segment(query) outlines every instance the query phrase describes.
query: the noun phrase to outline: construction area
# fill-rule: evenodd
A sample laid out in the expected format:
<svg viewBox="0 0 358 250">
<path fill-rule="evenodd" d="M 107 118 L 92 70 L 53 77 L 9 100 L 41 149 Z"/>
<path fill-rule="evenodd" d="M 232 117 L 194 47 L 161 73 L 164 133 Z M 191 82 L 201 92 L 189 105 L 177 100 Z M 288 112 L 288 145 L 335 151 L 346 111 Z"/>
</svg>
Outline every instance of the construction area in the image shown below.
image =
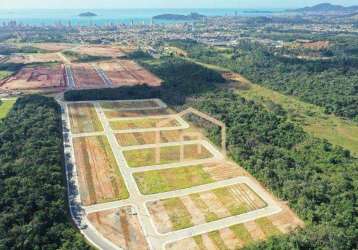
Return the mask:
<svg viewBox="0 0 358 250">
<path fill-rule="evenodd" d="M 70 206 L 73 215 L 78 210 L 84 211 L 77 223 L 85 237 L 101 249 L 166 249 L 170 250 L 195 249 L 236 249 L 241 248 L 255 241 L 263 240 L 277 234 L 287 233 L 305 225 L 286 205 L 271 194 L 244 169 L 227 159 L 225 146 L 226 130 L 225 124 L 197 110 L 190 108 L 178 113 L 171 109 L 159 99 L 144 100 L 63 102 L 64 137 L 69 145 L 65 150 L 71 157 L 67 161 L 66 168 L 69 181 L 75 183 L 70 193 Z M 223 141 L 221 147 L 215 146 L 206 138 L 203 132 L 186 117 L 193 114 L 221 128 Z M 76 201 L 81 209 L 76 208 Z"/>
<path fill-rule="evenodd" d="M 81 45 L 72 50 L 80 54 L 94 56 L 106 57 L 113 58 L 117 58 L 122 57 L 125 55 L 124 51 L 120 48 L 115 46 L 99 45 Z"/>
<path fill-rule="evenodd" d="M 60 91 L 66 89 L 66 82 L 64 76 L 64 67 L 61 65 L 48 65 L 50 66 L 45 66 L 25 67 L 23 68 L 15 74 L 1 81 L 0 82 L 0 90 L 48 90 L 48 89 Z"/>
<path fill-rule="evenodd" d="M 71 67 L 73 73 L 73 77 L 76 85 L 76 88 L 82 89 L 83 88 L 102 88 L 106 86 L 105 82 L 103 80 L 92 65 L 87 63 L 78 63 L 76 64 L 72 64 Z"/>
</svg>

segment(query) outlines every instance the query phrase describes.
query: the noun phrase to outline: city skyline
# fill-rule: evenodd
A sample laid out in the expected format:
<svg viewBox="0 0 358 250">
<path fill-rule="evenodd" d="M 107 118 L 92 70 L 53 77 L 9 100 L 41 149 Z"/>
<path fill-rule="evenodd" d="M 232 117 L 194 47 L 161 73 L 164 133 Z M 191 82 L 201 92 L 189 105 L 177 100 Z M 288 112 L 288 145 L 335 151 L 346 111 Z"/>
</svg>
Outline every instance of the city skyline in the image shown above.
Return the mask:
<svg viewBox="0 0 358 250">
<path fill-rule="evenodd" d="M 50 2 L 43 0 L 3 0 L 0 9 L 115 9 L 135 9 L 166 8 L 242 8 L 294 8 L 315 5 L 326 1 L 323 0 L 307 0 L 301 1 L 295 0 L 283 3 L 278 0 L 272 0 L 259 3 L 255 3 L 245 0 L 244 1 L 230 0 L 221 1 L 215 0 L 198 0 L 194 3 L 190 0 L 173 1 L 155 0 L 149 2 L 144 0 L 136 0 L 129 2 L 121 2 L 113 0 L 89 0 L 85 1 L 86 5 L 86 8 L 83 7 L 84 0 L 72 0 L 69 4 L 69 0 L 55 0 Z M 329 3 L 343 5 L 347 6 L 356 4 L 356 1 L 352 0 L 329 1 Z"/>
</svg>

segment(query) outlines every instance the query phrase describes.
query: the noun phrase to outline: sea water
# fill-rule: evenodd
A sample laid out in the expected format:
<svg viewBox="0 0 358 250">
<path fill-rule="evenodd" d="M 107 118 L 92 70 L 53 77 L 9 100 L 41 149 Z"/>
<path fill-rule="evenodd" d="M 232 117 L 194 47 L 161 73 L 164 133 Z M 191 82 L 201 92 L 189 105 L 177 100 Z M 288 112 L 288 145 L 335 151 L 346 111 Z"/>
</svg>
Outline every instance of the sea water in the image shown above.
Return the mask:
<svg viewBox="0 0 358 250">
<path fill-rule="evenodd" d="M 60 24 L 67 25 L 70 23 L 73 25 L 89 25 L 126 24 L 130 24 L 133 22 L 135 24 L 150 24 L 152 21 L 152 17 L 161 14 L 181 14 L 186 15 L 194 12 L 209 16 L 232 16 L 236 15 L 247 16 L 252 16 L 271 15 L 268 13 L 247 13 L 248 10 L 238 9 L 122 9 L 112 10 L 96 9 L 90 10 L 86 9 L 80 10 L 81 9 L 63 10 L 31 10 L 27 9 L 25 10 L 0 10 L 0 25 L 5 22 L 15 21 L 19 24 L 28 25 L 51 25 Z M 89 11 L 94 13 L 98 16 L 92 17 L 79 17 L 79 14 Z M 153 23 L 164 23 L 169 22 L 162 20 L 154 20 Z M 172 22 L 179 22 L 177 21 L 169 21 Z"/>
</svg>

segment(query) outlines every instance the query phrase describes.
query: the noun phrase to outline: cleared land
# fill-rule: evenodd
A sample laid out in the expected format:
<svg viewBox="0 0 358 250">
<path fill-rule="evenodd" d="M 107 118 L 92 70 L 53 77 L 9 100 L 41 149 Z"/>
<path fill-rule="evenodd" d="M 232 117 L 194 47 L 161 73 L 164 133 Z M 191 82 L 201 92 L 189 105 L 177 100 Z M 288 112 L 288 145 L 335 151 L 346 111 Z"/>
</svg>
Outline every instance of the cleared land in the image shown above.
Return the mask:
<svg viewBox="0 0 358 250">
<path fill-rule="evenodd" d="M 162 81 L 156 76 L 140 66 L 134 62 L 129 60 L 117 60 L 119 61 L 103 62 L 98 62 L 98 66 L 102 69 L 109 78 L 112 81 L 113 85 L 120 86 L 131 86 L 135 85 L 146 84 L 150 86 L 160 86 Z"/>
<path fill-rule="evenodd" d="M 156 101 L 152 100 L 143 100 L 141 101 L 128 101 L 108 102 L 101 102 L 100 104 L 103 109 L 106 109 L 112 111 L 122 111 L 126 109 L 143 109 L 152 108 L 157 109 L 161 108 L 159 104 Z"/>
<path fill-rule="evenodd" d="M 141 193 L 146 194 L 152 194 L 177 190 L 216 182 L 217 181 L 225 180 L 246 175 L 245 171 L 240 167 L 223 162 L 215 162 L 212 163 L 176 168 L 162 170 L 158 170 L 135 173 L 134 177 Z"/>
<path fill-rule="evenodd" d="M 195 160 L 210 158 L 214 156 L 203 146 L 198 144 L 192 144 L 190 145 L 176 146 L 160 147 L 159 150 L 158 159 L 156 159 L 156 148 L 152 148 L 140 149 L 124 151 L 124 156 L 130 168 L 131 167 L 141 167 L 155 165 L 159 165 L 173 163 L 179 163 L 179 162 Z"/>
<path fill-rule="evenodd" d="M 106 85 L 105 84 L 96 71 L 90 64 L 84 63 L 80 63 L 82 64 L 72 64 L 71 67 L 73 74 L 75 82 L 76 87 L 79 88 L 90 88 L 103 87 Z"/>
<path fill-rule="evenodd" d="M 22 69 L 16 74 L 1 82 L 0 83 L 2 89 L 9 90 L 26 90 L 57 89 L 61 90 L 65 88 L 66 84 L 64 77 L 64 67 L 61 65 L 57 65 L 53 66 L 46 66 L 30 67 L 26 67 Z"/>
<path fill-rule="evenodd" d="M 153 144 L 157 143 L 157 138 L 159 142 L 159 143 L 178 142 L 185 140 L 184 141 L 194 140 L 198 139 L 198 138 L 191 135 L 190 134 L 186 135 L 185 130 L 173 130 L 169 131 L 149 132 L 122 133 L 120 133 L 115 135 L 119 145 L 124 146 L 133 146 L 138 145 Z"/>
<path fill-rule="evenodd" d="M 122 177 L 120 173 L 110 146 L 105 136 L 97 136 L 93 137 L 87 137 L 75 138 L 73 141 L 79 181 L 80 185 L 80 191 L 82 203 L 85 205 L 89 205 L 128 198 L 129 196 Z"/>
<path fill-rule="evenodd" d="M 41 63 L 58 62 L 62 62 L 62 58 L 56 53 L 37 53 L 35 54 L 17 54 L 11 55 L 7 61 L 9 63 L 21 63 L 25 64 L 36 63 Z"/>
<path fill-rule="evenodd" d="M 127 206 L 119 208 L 103 211 L 90 214 L 87 217 L 94 226 L 104 237 L 108 239 L 116 245 L 123 249 L 134 250 L 144 250 L 149 248 L 140 225 L 139 220 L 132 207 Z"/>
<path fill-rule="evenodd" d="M 111 57 L 115 58 L 124 56 L 125 54 L 119 47 L 100 45 L 84 45 L 75 49 L 75 51 L 81 54 L 93 56 Z"/>
<path fill-rule="evenodd" d="M 124 117 L 140 117 L 151 116 L 166 115 L 173 114 L 173 112 L 169 109 L 158 109 L 154 110 L 148 110 L 128 111 L 119 111 L 113 110 L 109 111 L 105 111 L 106 118 L 110 119 Z"/>
<path fill-rule="evenodd" d="M 77 133 L 82 133 L 99 132 L 103 131 L 103 128 L 96 112 L 94 105 L 89 103 L 77 103 L 75 104 L 70 104 L 68 105 L 69 113 L 71 128 L 72 133 L 79 134 Z"/>
<path fill-rule="evenodd" d="M 71 44 L 61 43 L 33 43 L 32 46 L 33 47 L 48 51 L 55 52 L 59 52 L 63 50 L 65 50 L 73 48 L 76 45 Z"/>
<path fill-rule="evenodd" d="M 2 119 L 6 117 L 8 113 L 11 109 L 14 104 L 15 104 L 16 100 L 1 100 L 0 103 L 0 119 Z"/>
<path fill-rule="evenodd" d="M 173 118 L 142 118 L 144 119 L 126 120 L 122 120 L 110 121 L 110 127 L 114 130 L 118 130 L 137 129 L 158 128 L 177 127 L 181 126 L 177 119 Z"/>
<path fill-rule="evenodd" d="M 198 225 L 232 216 L 238 215 L 262 208 L 266 206 L 265 202 L 253 191 L 246 184 L 237 184 L 237 185 L 226 187 L 180 197 L 166 199 L 158 201 L 148 202 L 147 206 L 153 218 L 159 232 L 165 233 Z M 169 220 L 163 220 L 163 218 L 169 218 Z"/>
</svg>

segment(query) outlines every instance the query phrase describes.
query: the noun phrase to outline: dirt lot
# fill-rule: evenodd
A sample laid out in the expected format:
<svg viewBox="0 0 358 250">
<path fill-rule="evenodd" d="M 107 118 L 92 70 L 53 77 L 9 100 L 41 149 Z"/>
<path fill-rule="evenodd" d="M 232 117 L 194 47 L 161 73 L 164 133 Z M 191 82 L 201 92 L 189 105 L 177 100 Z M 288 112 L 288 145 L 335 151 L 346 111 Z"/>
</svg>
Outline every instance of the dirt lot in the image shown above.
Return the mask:
<svg viewBox="0 0 358 250">
<path fill-rule="evenodd" d="M 198 225 L 232 216 L 234 216 L 256 210 L 265 207 L 266 205 L 257 195 L 257 194 L 244 184 L 237 184 L 237 185 L 216 189 L 210 191 L 198 193 L 180 197 L 151 202 L 147 204 L 149 210 L 153 218 L 159 232 L 163 233 L 167 233 L 172 231 L 190 227 L 194 225 Z M 169 218 L 170 223 L 161 219 L 162 217 Z"/>
<path fill-rule="evenodd" d="M 125 54 L 121 48 L 113 46 L 97 45 L 83 45 L 79 47 L 75 49 L 75 51 L 81 54 L 89 55 L 94 56 L 99 56 L 115 58 L 124 56 Z"/>
<path fill-rule="evenodd" d="M 123 249 L 134 250 L 145 250 L 149 248 L 140 225 L 138 218 L 135 214 L 135 211 L 129 206 L 124 207 L 93 213 L 87 216 L 89 220 L 100 233 L 106 238 L 113 242 L 117 246 Z"/>
<path fill-rule="evenodd" d="M 125 199 L 129 197 L 128 193 L 112 152 L 106 137 L 102 136 L 97 136 L 95 137 L 88 137 L 74 138 L 73 142 L 78 173 L 78 177 L 80 185 L 81 198 L 83 205 L 90 205 L 98 203 L 107 202 L 121 199 Z"/>
<path fill-rule="evenodd" d="M 166 115 L 173 114 L 173 112 L 169 109 L 157 109 L 155 110 L 149 110 L 129 111 L 114 111 L 116 110 L 110 111 L 106 111 L 104 112 L 107 118 L 109 119 L 125 117 L 140 117 L 151 116 Z"/>
<path fill-rule="evenodd" d="M 105 84 L 96 71 L 90 64 L 85 63 L 81 63 L 79 64 L 72 64 L 71 67 L 73 74 L 75 82 L 76 88 L 90 88 L 103 87 L 106 85 Z"/>
<path fill-rule="evenodd" d="M 60 65 L 49 67 L 45 66 L 31 67 L 26 67 L 22 69 L 16 74 L 8 79 L 0 83 L 2 89 L 9 90 L 33 90 L 40 89 L 38 90 L 45 89 L 65 89 L 66 85 L 64 77 L 64 66 Z"/>
<path fill-rule="evenodd" d="M 178 121 L 174 118 L 142 118 L 144 119 L 126 120 L 110 121 L 110 125 L 113 130 L 118 130 L 137 129 L 158 128 L 177 127 L 181 126 L 180 125 L 179 121 Z"/>
<path fill-rule="evenodd" d="M 153 144 L 157 143 L 157 138 L 159 143 L 178 142 L 183 141 L 182 139 L 184 139 L 184 141 L 194 140 L 198 139 L 198 138 L 190 135 L 186 136 L 185 135 L 185 130 L 171 130 L 171 131 L 149 132 L 126 133 L 120 133 L 115 135 L 118 142 L 121 146 L 129 146 L 140 145 Z"/>
<path fill-rule="evenodd" d="M 98 65 L 106 74 L 110 79 L 114 85 L 119 86 L 131 86 L 135 85 L 146 84 L 150 86 L 161 86 L 161 80 L 153 74 L 143 68 L 134 62 L 129 60 L 117 60 L 119 61 L 103 62 L 99 62 Z"/>
<path fill-rule="evenodd" d="M 158 157 L 160 158 L 156 159 L 156 148 L 143 149 L 137 150 L 132 150 L 124 151 L 124 155 L 130 167 L 141 167 L 155 165 L 159 165 L 173 163 L 177 163 L 185 161 L 204 159 L 212 157 L 212 155 L 205 147 L 198 144 L 190 144 L 192 145 L 178 146 L 160 147 L 159 153 Z M 183 150 L 181 153 L 181 148 Z"/>
<path fill-rule="evenodd" d="M 62 58 L 56 53 L 38 53 L 34 54 L 15 54 L 11 55 L 7 61 L 9 63 L 21 63 L 25 64 L 36 63 L 58 62 L 62 62 Z"/>
<path fill-rule="evenodd" d="M 75 134 L 81 133 L 98 132 L 103 131 L 103 128 L 100 122 L 97 114 L 95 109 L 93 105 L 89 103 L 78 103 L 74 104 L 68 104 L 71 127 L 71 132 Z"/>
<path fill-rule="evenodd" d="M 123 109 L 137 109 L 156 108 L 160 108 L 159 104 L 155 101 L 151 100 L 144 100 L 142 101 L 130 101 L 110 102 L 104 102 L 100 103 L 101 107 L 107 111 L 120 111 Z"/>
<path fill-rule="evenodd" d="M 54 52 L 58 52 L 64 50 L 70 49 L 74 47 L 75 46 L 74 44 L 58 43 L 36 43 L 32 44 L 33 47 L 48 51 Z"/>
</svg>

